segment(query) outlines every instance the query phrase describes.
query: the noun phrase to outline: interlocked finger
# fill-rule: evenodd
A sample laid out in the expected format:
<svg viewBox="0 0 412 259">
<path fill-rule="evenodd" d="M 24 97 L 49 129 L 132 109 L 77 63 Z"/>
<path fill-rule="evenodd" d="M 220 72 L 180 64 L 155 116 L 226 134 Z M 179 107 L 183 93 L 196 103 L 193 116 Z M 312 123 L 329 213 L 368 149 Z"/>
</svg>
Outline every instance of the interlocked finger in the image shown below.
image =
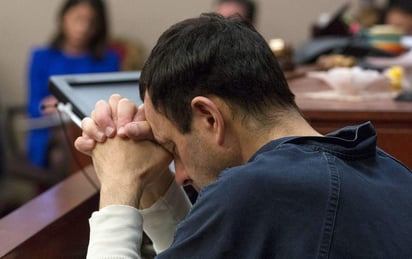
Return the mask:
<svg viewBox="0 0 412 259">
<path fill-rule="evenodd" d="M 118 102 L 117 113 L 117 124 L 118 134 L 120 135 L 124 135 L 124 126 L 133 121 L 133 119 L 138 111 L 138 109 L 134 103 L 128 99 L 127 98 L 123 98 Z"/>
<path fill-rule="evenodd" d="M 116 131 L 115 122 L 112 116 L 113 116 L 112 110 L 110 104 L 105 101 L 101 100 L 96 103 L 94 111 L 92 112 L 92 116 L 91 118 L 95 123 L 97 126 L 99 131 L 103 133 L 106 137 L 111 137 L 115 135 Z"/>
<path fill-rule="evenodd" d="M 93 119 L 89 117 L 87 117 L 82 120 L 82 126 L 83 134 L 94 140 L 98 142 L 104 142 L 106 138 L 105 134 L 101 131 Z"/>
</svg>

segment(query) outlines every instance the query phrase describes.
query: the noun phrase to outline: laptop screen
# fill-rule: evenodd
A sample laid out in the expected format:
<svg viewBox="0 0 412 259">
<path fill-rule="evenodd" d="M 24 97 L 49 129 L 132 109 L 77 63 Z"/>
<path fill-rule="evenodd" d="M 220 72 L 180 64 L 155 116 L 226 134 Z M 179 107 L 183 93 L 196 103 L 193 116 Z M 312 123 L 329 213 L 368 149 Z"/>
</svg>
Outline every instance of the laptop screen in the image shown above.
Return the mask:
<svg viewBox="0 0 412 259">
<path fill-rule="evenodd" d="M 58 100 L 60 102 L 64 104 L 70 104 L 72 111 L 80 120 L 87 116 L 89 116 L 94 108 L 96 102 L 100 100 L 108 100 L 111 95 L 117 93 L 124 97 L 129 99 L 138 105 L 142 104 L 139 94 L 138 84 L 140 76 L 140 72 L 118 72 L 114 73 L 79 74 L 54 76 L 50 77 L 49 84 L 49 90 Z"/>
</svg>

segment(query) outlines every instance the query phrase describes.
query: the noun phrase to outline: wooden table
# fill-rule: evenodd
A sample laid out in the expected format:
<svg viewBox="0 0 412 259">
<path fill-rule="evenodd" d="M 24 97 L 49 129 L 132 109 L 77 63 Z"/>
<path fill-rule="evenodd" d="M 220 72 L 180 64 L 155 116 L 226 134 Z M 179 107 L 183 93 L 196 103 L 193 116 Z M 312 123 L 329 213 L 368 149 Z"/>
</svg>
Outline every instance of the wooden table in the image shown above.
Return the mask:
<svg viewBox="0 0 412 259">
<path fill-rule="evenodd" d="M 289 84 L 296 97 L 296 101 L 307 119 L 313 127 L 323 134 L 327 133 L 348 125 L 359 124 L 368 121 L 372 122 L 378 133 L 378 146 L 404 163 L 410 168 L 412 168 L 412 102 L 397 102 L 391 99 L 362 101 L 363 102 L 356 102 L 314 99 L 304 96 L 304 93 L 328 90 L 328 86 L 318 80 L 305 77 L 302 77 L 289 80 Z"/>
</svg>

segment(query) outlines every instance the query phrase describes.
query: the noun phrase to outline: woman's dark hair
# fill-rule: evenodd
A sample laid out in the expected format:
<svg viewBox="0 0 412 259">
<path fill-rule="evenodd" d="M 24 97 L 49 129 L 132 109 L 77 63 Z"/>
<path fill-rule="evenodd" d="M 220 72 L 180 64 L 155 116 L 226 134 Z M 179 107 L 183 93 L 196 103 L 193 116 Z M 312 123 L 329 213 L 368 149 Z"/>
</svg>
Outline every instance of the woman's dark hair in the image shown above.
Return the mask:
<svg viewBox="0 0 412 259">
<path fill-rule="evenodd" d="M 205 14 L 197 18 L 186 20 L 174 25 L 162 34 L 146 62 L 139 81 L 141 98 L 147 91 L 155 109 L 162 113 L 173 122 L 182 133 L 189 132 L 192 119 L 191 108 L 191 100 L 197 96 L 216 96 L 226 101 L 232 108 L 233 116 L 251 117 L 265 124 L 269 118 L 273 119 L 278 113 L 290 108 L 297 109 L 294 99 L 283 73 L 275 57 L 263 37 L 255 30 L 251 24 L 238 16 L 229 18 L 225 18 L 217 14 Z"/>
<path fill-rule="evenodd" d="M 108 33 L 108 27 L 106 9 L 105 4 L 103 0 L 67 0 L 63 5 L 60 10 L 58 14 L 58 31 L 52 39 L 50 44 L 52 48 L 57 49 L 61 49 L 65 41 L 65 37 L 64 33 L 62 29 L 63 18 L 66 12 L 73 7 L 79 4 L 85 3 L 90 5 L 94 10 L 96 15 L 95 32 L 89 43 L 87 47 L 93 58 L 98 59 L 102 59 L 104 55 Z"/>
</svg>

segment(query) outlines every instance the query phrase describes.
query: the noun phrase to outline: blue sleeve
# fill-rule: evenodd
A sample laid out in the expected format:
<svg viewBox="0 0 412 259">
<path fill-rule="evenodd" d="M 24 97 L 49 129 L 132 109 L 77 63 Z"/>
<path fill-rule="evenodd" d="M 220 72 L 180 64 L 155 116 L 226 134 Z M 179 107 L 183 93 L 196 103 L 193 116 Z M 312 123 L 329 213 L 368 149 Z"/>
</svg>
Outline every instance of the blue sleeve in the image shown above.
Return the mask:
<svg viewBox="0 0 412 259">
<path fill-rule="evenodd" d="M 107 57 L 108 62 L 108 67 L 109 71 L 111 71 L 115 72 L 120 70 L 121 69 L 120 58 L 115 52 L 111 51 L 109 51 Z"/>
<path fill-rule="evenodd" d="M 103 59 L 99 60 L 94 59 L 90 55 L 89 58 L 90 58 L 88 62 L 91 62 L 91 67 L 87 68 L 91 70 L 83 71 L 81 72 L 86 73 L 99 73 L 112 72 L 116 72 L 120 70 L 120 57 L 113 51 L 110 50 L 106 51 L 104 56 Z"/>
<path fill-rule="evenodd" d="M 255 203 L 255 197 L 244 192 L 235 192 L 239 188 L 225 185 L 223 187 L 218 181 L 206 187 L 200 192 L 197 200 L 188 216 L 177 227 L 172 245 L 166 250 L 158 255 L 157 259 L 168 258 L 274 258 L 270 254 L 270 250 L 265 249 L 265 239 L 268 240 L 268 232 L 270 228 L 265 226 L 262 230 L 256 229 L 253 219 L 257 217 L 255 213 L 257 207 L 263 203 L 263 199 L 260 198 L 259 203 Z"/>
<path fill-rule="evenodd" d="M 42 50 L 36 50 L 32 52 L 31 58 L 29 62 L 28 81 L 28 112 L 31 117 L 37 117 L 41 116 L 40 109 L 40 104 L 43 99 L 44 98 L 49 95 L 48 86 L 48 78 L 49 76 L 47 71 L 48 55 L 46 51 Z"/>
<path fill-rule="evenodd" d="M 231 251 L 236 251 L 230 241 L 232 235 L 231 230 L 233 228 L 226 223 L 232 224 L 230 219 L 235 215 L 231 215 L 231 211 L 227 207 L 222 207 L 218 200 L 212 200 L 206 197 L 201 197 L 195 204 L 187 218 L 178 225 L 175 234 L 173 242 L 171 246 L 156 257 L 156 259 L 171 258 L 235 258 L 231 255 Z M 203 199 L 205 198 L 208 200 L 206 203 Z M 244 235 L 245 239 L 249 235 Z M 242 229 L 240 225 L 238 229 Z"/>
</svg>

